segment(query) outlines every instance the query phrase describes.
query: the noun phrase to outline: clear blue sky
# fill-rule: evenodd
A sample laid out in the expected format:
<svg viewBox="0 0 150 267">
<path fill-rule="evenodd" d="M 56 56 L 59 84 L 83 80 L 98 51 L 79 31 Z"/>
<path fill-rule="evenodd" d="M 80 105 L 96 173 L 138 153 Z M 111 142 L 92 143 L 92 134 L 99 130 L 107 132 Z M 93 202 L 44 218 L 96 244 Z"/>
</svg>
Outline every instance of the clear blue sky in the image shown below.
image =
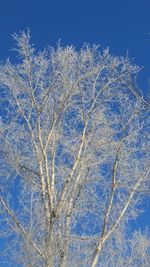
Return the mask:
<svg viewBox="0 0 150 267">
<path fill-rule="evenodd" d="M 28 27 L 31 31 L 33 41 L 37 48 L 42 48 L 48 44 L 55 45 L 60 38 L 64 45 L 68 44 L 72 44 L 79 49 L 84 42 L 100 44 L 104 47 L 109 46 L 112 53 L 116 55 L 126 55 L 127 50 L 130 57 L 137 64 L 144 67 L 139 76 L 139 84 L 145 96 L 148 91 L 148 79 L 150 75 L 150 0 L 0 0 L 0 35 L 1 39 L 0 44 L 0 60 L 2 60 L 9 56 L 14 52 L 10 51 L 13 45 L 11 34 L 27 28 Z M 148 210 L 143 218 L 138 219 L 143 225 L 148 223 L 149 217 Z"/>
<path fill-rule="evenodd" d="M 37 47 L 41 48 L 47 44 L 55 45 L 58 39 L 60 38 L 63 44 L 72 44 L 78 48 L 85 42 L 100 44 L 104 47 L 109 46 L 112 53 L 116 55 L 125 55 L 127 51 L 136 64 L 144 67 L 139 77 L 140 85 L 145 95 L 147 90 L 148 78 L 150 75 L 150 62 L 149 58 L 150 50 L 150 0 L 0 0 L 0 35 L 1 39 L 0 46 L 0 60 L 11 55 L 10 51 L 8 52 L 13 45 L 11 37 L 11 34 L 27 28 L 30 28 L 33 37 L 33 41 Z"/>
</svg>

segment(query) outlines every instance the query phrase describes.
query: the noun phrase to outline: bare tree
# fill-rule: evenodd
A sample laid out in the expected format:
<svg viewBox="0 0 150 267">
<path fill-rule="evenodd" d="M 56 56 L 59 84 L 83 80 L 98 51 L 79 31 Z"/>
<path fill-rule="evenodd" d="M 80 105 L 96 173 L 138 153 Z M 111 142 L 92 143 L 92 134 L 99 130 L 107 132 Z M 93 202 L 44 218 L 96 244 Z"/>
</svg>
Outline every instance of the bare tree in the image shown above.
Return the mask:
<svg viewBox="0 0 150 267">
<path fill-rule="evenodd" d="M 150 111 L 150 106 L 143 98 L 135 82 L 139 68 L 131 64 L 128 58 L 111 56 L 108 49 L 99 51 L 99 47 L 84 45 L 80 52 L 69 46 L 64 48 L 58 45 L 57 50 L 49 47 L 37 53 L 30 41 L 30 34 L 24 32 L 19 35 L 13 35 L 17 43 L 16 49 L 19 56 L 17 64 L 13 64 L 8 60 L 0 66 L 1 106 L 0 137 L 0 153 L 1 167 L 0 176 L 1 246 L 3 246 L 2 262 L 13 266 L 44 267 L 59 267 L 132 266 L 148 266 L 149 237 L 140 233 L 129 235 L 129 220 L 134 219 L 142 212 L 140 206 L 145 195 L 149 193 L 148 182 L 150 171 L 150 137 L 149 133 L 150 123 L 149 119 Z"/>
</svg>

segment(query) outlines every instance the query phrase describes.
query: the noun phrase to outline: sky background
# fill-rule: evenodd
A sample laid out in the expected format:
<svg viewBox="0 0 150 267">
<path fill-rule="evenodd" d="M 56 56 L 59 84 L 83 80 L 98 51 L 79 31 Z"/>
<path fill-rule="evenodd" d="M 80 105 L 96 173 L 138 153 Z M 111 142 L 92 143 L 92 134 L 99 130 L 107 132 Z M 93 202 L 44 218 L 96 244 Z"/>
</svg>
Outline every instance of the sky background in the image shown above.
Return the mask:
<svg viewBox="0 0 150 267">
<path fill-rule="evenodd" d="M 103 47 L 109 47 L 112 54 L 117 55 L 123 55 L 125 56 L 128 51 L 129 56 L 134 62 L 143 68 L 139 76 L 139 84 L 143 92 L 144 96 L 148 93 L 148 79 L 150 76 L 150 62 L 149 58 L 150 50 L 150 0 L 0 0 L 0 35 L 1 39 L 0 44 L 0 61 L 7 57 L 10 57 L 14 54 L 9 50 L 13 47 L 12 33 L 24 30 L 28 27 L 31 31 L 32 39 L 36 46 L 36 47 L 41 49 L 48 44 L 54 46 L 60 38 L 63 45 L 72 44 L 79 49 L 85 41 L 86 42 L 92 44 L 99 44 Z"/>
<path fill-rule="evenodd" d="M 0 61 L 8 57 L 14 57 L 14 54 L 11 50 L 14 44 L 11 34 L 29 28 L 31 32 L 33 42 L 38 49 L 41 49 L 48 44 L 55 46 L 60 38 L 63 45 L 72 44 L 78 49 L 81 47 L 84 42 L 91 44 L 99 44 L 103 47 L 109 47 L 112 54 L 117 55 L 125 56 L 127 52 L 133 62 L 143 68 L 139 75 L 138 81 L 145 98 L 150 89 L 150 85 L 148 89 L 148 78 L 150 78 L 150 0 L 65 0 L 0 0 Z M 142 225 L 150 224 L 150 214 L 147 207 L 145 215 L 139 218 L 134 227 L 138 227 L 139 223 Z M 148 201 L 146 201 L 146 205 L 148 208 Z"/>
</svg>

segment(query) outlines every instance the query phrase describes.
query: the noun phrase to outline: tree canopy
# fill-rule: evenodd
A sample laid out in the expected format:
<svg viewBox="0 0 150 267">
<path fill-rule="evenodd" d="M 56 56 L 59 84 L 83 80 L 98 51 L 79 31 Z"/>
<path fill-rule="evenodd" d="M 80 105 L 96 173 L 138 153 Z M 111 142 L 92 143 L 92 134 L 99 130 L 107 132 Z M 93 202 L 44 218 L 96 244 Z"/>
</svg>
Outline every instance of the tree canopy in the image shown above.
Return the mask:
<svg viewBox="0 0 150 267">
<path fill-rule="evenodd" d="M 1 113 L 0 122 L 0 208 L 1 215 L 0 230 L 2 239 L 3 253 L 1 257 L 1 262 L 9 261 L 10 266 L 51 267 L 91 267 L 102 266 L 110 267 L 133 266 L 148 267 L 150 241 L 147 232 L 143 233 L 129 230 L 131 220 L 135 220 L 142 211 L 142 201 L 149 193 L 150 163 L 150 118 L 150 104 L 145 101 L 136 83 L 136 78 L 140 68 L 131 63 L 128 57 L 117 57 L 110 54 L 108 49 L 100 49 L 96 46 L 85 45 L 78 51 L 72 46 L 63 47 L 59 44 L 56 48 L 48 47 L 41 51 L 36 51 L 31 42 L 29 32 L 23 33 L 13 36 L 17 43 L 16 49 L 18 56 L 16 62 L 12 63 L 8 60 L 0 66 Z"/>
</svg>

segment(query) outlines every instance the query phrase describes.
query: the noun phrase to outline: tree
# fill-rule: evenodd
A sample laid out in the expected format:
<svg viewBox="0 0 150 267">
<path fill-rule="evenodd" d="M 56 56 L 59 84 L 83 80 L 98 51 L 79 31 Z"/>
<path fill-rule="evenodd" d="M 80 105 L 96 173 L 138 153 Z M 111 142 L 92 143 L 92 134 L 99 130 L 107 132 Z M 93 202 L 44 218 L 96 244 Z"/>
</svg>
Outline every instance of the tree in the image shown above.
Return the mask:
<svg viewBox="0 0 150 267">
<path fill-rule="evenodd" d="M 135 219 L 141 212 L 142 200 L 148 192 L 148 182 L 150 175 L 150 146 L 149 125 L 150 106 L 144 99 L 136 84 L 136 78 L 139 68 L 131 64 L 128 58 L 111 56 L 108 49 L 101 50 L 96 46 L 91 47 L 86 45 L 78 52 L 71 46 L 63 47 L 58 45 L 57 50 L 49 47 L 37 53 L 30 41 L 30 34 L 24 32 L 19 35 L 13 35 L 17 43 L 16 49 L 19 56 L 17 63 L 13 64 L 8 60 L 0 66 L 1 104 L 0 138 L 1 146 L 0 196 L 1 218 L 1 232 L 4 250 L 2 258 L 14 266 L 47 267 L 60 267 L 75 266 L 80 267 L 111 266 L 148 266 L 148 251 L 150 243 L 147 234 L 137 233 L 130 235 L 129 225 L 131 220 Z"/>
</svg>

